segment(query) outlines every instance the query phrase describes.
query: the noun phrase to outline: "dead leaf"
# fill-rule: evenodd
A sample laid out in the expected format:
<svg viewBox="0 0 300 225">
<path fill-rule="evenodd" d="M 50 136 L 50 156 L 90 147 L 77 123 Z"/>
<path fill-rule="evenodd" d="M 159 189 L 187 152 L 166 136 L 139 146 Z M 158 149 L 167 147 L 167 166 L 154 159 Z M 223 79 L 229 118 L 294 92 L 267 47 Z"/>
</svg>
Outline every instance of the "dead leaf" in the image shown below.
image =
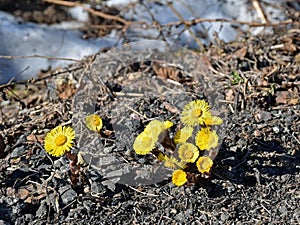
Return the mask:
<svg viewBox="0 0 300 225">
<path fill-rule="evenodd" d="M 27 197 L 31 194 L 30 193 L 27 189 L 23 188 L 19 188 L 21 189 L 18 189 L 18 194 L 17 194 L 19 198 L 23 200 L 27 198 L 29 198 Z"/>
<path fill-rule="evenodd" d="M 33 142 L 37 142 L 42 143 L 44 139 L 44 135 L 39 135 L 29 134 L 26 139 L 27 139 L 27 141 Z"/>
<path fill-rule="evenodd" d="M 234 55 L 235 57 L 240 59 L 244 59 L 245 56 L 247 52 L 247 48 L 246 47 L 242 47 L 242 48 L 236 51 L 235 51 Z"/>
<path fill-rule="evenodd" d="M 299 102 L 299 98 L 294 97 L 296 98 L 291 98 L 288 103 L 290 104 L 288 105 L 297 105 Z"/>
<path fill-rule="evenodd" d="M 73 87 L 67 84 L 62 84 L 59 88 L 59 92 L 58 96 L 62 99 L 65 99 L 63 100 L 71 98 L 76 92 L 76 89 Z"/>
<path fill-rule="evenodd" d="M 225 96 L 226 101 L 234 101 L 235 97 L 234 95 L 234 91 L 231 89 L 230 89 L 225 93 L 226 97 Z"/>
<path fill-rule="evenodd" d="M 287 103 L 290 98 L 289 92 L 287 91 L 279 91 L 275 94 L 277 94 L 276 101 L 277 104 L 287 104 Z"/>
<path fill-rule="evenodd" d="M 299 100 L 299 97 L 295 96 L 294 96 L 288 91 L 279 91 L 275 94 L 277 95 L 276 99 L 276 103 L 279 104 L 283 104 L 294 105 L 298 104 Z"/>
<path fill-rule="evenodd" d="M 296 64 L 298 64 L 299 66 L 300 62 L 300 53 L 299 53 L 295 56 L 295 60 Z"/>
<path fill-rule="evenodd" d="M 167 102 L 163 102 L 163 105 L 165 108 L 166 109 L 170 112 L 172 113 L 179 114 L 180 114 L 180 111 L 174 106 Z"/>
</svg>

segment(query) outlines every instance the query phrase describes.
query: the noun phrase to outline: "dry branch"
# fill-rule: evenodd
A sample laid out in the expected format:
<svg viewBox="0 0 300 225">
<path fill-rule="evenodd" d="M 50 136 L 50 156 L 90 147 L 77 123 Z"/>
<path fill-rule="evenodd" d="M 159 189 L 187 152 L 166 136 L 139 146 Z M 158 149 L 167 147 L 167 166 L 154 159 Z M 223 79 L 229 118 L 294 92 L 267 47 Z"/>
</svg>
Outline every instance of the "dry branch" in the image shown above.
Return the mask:
<svg viewBox="0 0 300 225">
<path fill-rule="evenodd" d="M 291 19 L 290 19 L 275 23 L 266 23 L 248 22 L 240 21 L 236 20 L 224 19 L 217 19 L 201 18 L 197 18 L 197 19 L 181 21 L 167 23 L 165 26 L 178 26 L 182 25 L 189 26 L 193 26 L 199 23 L 208 22 L 214 22 L 229 23 L 245 25 L 248 25 L 252 27 L 271 26 L 275 27 L 276 26 L 285 25 L 294 23 L 298 23 L 300 22 L 296 22 Z"/>
<path fill-rule="evenodd" d="M 86 6 L 82 4 L 77 2 L 73 2 L 61 0 L 43 0 L 46 2 L 55 4 L 69 7 L 73 7 L 77 6 L 82 8 L 83 10 L 88 12 L 96 16 L 98 16 L 102 18 L 119 22 L 125 25 L 124 29 L 122 30 L 125 30 L 130 26 L 133 24 L 141 24 L 141 22 L 134 22 L 126 20 L 118 16 L 112 15 L 95 10 Z"/>
</svg>

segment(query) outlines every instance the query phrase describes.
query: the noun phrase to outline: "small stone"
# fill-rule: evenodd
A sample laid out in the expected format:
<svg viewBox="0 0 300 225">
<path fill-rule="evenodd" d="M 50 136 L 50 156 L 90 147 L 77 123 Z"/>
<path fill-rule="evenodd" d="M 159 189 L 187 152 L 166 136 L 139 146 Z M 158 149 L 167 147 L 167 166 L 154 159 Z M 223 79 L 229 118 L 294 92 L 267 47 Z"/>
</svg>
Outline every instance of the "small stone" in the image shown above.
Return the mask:
<svg viewBox="0 0 300 225">
<path fill-rule="evenodd" d="M 14 148 L 14 149 L 11 154 L 10 157 L 13 158 L 18 158 L 23 155 L 24 155 L 25 148 L 24 145 L 21 145 L 21 146 Z"/>
<path fill-rule="evenodd" d="M 256 137 L 260 137 L 261 135 L 261 134 L 259 130 L 255 130 L 253 133 L 254 136 Z"/>
<path fill-rule="evenodd" d="M 3 220 L 0 220 L 0 225 L 11 225 L 11 224 Z"/>
<path fill-rule="evenodd" d="M 36 212 L 36 216 L 39 218 L 45 218 L 47 215 L 47 210 L 48 212 L 47 208 L 47 204 L 46 200 L 42 200 L 38 209 Z"/>
<path fill-rule="evenodd" d="M 90 191 L 94 194 L 104 193 L 105 191 L 103 185 L 99 182 L 92 182 Z"/>
<path fill-rule="evenodd" d="M 205 222 L 208 220 L 208 216 L 206 214 L 202 214 L 199 218 L 201 220 Z"/>
<path fill-rule="evenodd" d="M 61 187 L 58 192 L 60 193 L 62 202 L 66 205 L 70 203 L 71 202 L 76 199 L 77 195 L 77 194 L 74 190 L 67 186 L 63 186 L 65 187 Z"/>
<path fill-rule="evenodd" d="M 176 214 L 177 212 L 177 210 L 173 208 L 172 207 L 170 211 L 172 214 Z"/>
<path fill-rule="evenodd" d="M 229 216 L 227 213 L 222 213 L 221 216 L 221 220 L 224 221 L 228 220 Z"/>
<path fill-rule="evenodd" d="M 272 128 L 275 133 L 279 133 L 280 131 L 279 127 L 276 126 Z"/>
</svg>

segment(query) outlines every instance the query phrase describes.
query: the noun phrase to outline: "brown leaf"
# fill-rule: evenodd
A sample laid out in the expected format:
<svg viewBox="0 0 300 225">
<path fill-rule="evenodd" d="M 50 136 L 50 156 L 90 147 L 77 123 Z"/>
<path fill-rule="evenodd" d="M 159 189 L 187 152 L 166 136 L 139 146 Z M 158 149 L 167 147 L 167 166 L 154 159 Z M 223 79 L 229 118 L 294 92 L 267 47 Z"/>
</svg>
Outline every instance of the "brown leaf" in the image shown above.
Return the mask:
<svg viewBox="0 0 300 225">
<path fill-rule="evenodd" d="M 64 99 L 68 99 L 70 98 L 76 93 L 76 89 L 73 87 L 67 84 L 62 84 L 59 89 L 59 93 L 60 92 L 58 95 L 60 98 L 66 100 Z"/>
<path fill-rule="evenodd" d="M 295 96 L 293 96 L 293 94 L 291 92 L 287 91 L 279 91 L 275 94 L 277 95 L 276 99 L 276 103 L 279 104 L 283 104 L 294 105 L 298 104 L 299 100 L 299 97 Z"/>
<path fill-rule="evenodd" d="M 166 109 L 170 112 L 172 113 L 179 114 L 180 114 L 180 111 L 174 106 L 167 102 L 163 102 L 163 105 L 165 108 Z"/>
<path fill-rule="evenodd" d="M 235 51 L 234 55 L 236 58 L 243 59 L 245 56 L 247 52 L 247 48 L 246 47 L 242 47 L 242 48 L 236 51 Z"/>
<path fill-rule="evenodd" d="M 224 94 L 226 95 L 225 99 L 228 101 L 234 101 L 235 97 L 234 95 L 234 91 L 231 89 L 230 89 Z"/>
<path fill-rule="evenodd" d="M 288 91 L 279 91 L 275 94 L 277 94 L 276 101 L 277 104 L 287 104 L 289 99 L 290 99 L 290 95 Z"/>
<path fill-rule="evenodd" d="M 26 141 L 37 142 L 42 143 L 44 139 L 44 135 L 39 135 L 29 134 L 26 139 L 28 140 Z"/>
<path fill-rule="evenodd" d="M 30 193 L 27 189 L 23 188 L 19 188 L 21 189 L 18 189 L 18 194 L 17 194 L 19 198 L 23 200 L 29 197 Z"/>
<path fill-rule="evenodd" d="M 153 64 L 153 69 L 156 75 L 160 78 L 164 80 L 169 79 L 176 81 L 180 83 L 188 82 L 193 80 L 192 78 L 188 76 L 184 76 L 180 68 L 178 68 L 174 65 L 163 65 L 159 63 L 155 62 Z"/>
</svg>

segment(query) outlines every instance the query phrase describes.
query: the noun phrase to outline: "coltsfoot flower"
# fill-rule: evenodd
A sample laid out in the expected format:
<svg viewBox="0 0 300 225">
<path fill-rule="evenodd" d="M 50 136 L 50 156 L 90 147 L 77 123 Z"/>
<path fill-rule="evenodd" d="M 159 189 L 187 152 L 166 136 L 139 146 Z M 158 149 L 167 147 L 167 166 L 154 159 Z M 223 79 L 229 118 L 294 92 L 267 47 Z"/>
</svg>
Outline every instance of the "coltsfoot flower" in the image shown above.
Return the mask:
<svg viewBox="0 0 300 225">
<path fill-rule="evenodd" d="M 218 144 L 218 136 L 216 132 L 217 131 L 211 131 L 210 127 L 204 127 L 206 128 L 202 128 L 197 134 L 195 140 L 196 144 L 200 149 L 201 150 L 208 150 L 217 146 Z"/>
<path fill-rule="evenodd" d="M 198 148 L 194 145 L 190 143 L 185 143 L 181 145 L 180 146 L 178 150 L 178 154 L 180 159 L 184 162 L 190 163 L 194 163 L 197 159 L 199 156 L 199 152 Z"/>
<path fill-rule="evenodd" d="M 184 185 L 187 181 L 187 176 L 186 172 L 183 171 L 183 170 L 177 169 L 179 170 L 175 170 L 172 174 L 172 180 L 173 184 L 177 185 L 175 186 L 180 186 Z"/>
<path fill-rule="evenodd" d="M 53 156 L 58 157 L 62 156 L 65 152 L 70 151 L 74 142 L 75 134 L 74 130 L 70 127 L 57 126 L 49 132 L 47 134 L 44 141 L 44 147 L 48 154 L 52 155 Z"/>
<path fill-rule="evenodd" d="M 199 157 L 199 158 L 196 163 L 197 168 L 200 173 L 208 173 L 210 171 L 213 164 L 213 162 L 211 158 L 206 156 L 202 156 L 204 157 Z"/>
<path fill-rule="evenodd" d="M 182 122 L 187 126 L 191 126 L 204 125 L 205 120 L 206 120 L 211 117 L 212 117 L 212 115 L 210 111 L 209 104 L 204 100 L 194 100 L 196 101 L 192 101 L 185 105 L 182 112 L 181 117 Z"/>
<path fill-rule="evenodd" d="M 183 169 L 187 166 L 186 165 L 184 162 L 180 162 L 175 158 L 171 156 L 169 157 L 165 155 L 164 156 L 164 161 L 163 159 L 165 167 L 173 169 L 179 169 L 177 168 Z"/>
<path fill-rule="evenodd" d="M 177 144 L 182 144 L 184 143 L 192 136 L 193 132 L 193 127 L 186 126 L 181 129 L 177 131 L 174 137 L 174 142 Z"/>
<path fill-rule="evenodd" d="M 220 117 L 214 116 L 210 117 L 209 117 L 204 120 L 205 125 L 211 126 L 214 125 L 220 125 L 224 122 L 223 121 Z"/>
<path fill-rule="evenodd" d="M 86 117 L 86 125 L 89 129 L 93 131 L 97 131 L 97 132 L 101 130 L 103 125 L 103 123 L 101 117 L 99 117 L 99 116 L 95 114 L 91 114 Z"/>
<path fill-rule="evenodd" d="M 170 121 L 163 121 L 157 120 L 153 120 L 149 122 L 145 128 L 144 131 L 151 131 L 153 135 L 158 137 L 162 131 L 163 131 L 170 128 L 174 124 Z"/>
<path fill-rule="evenodd" d="M 137 154 L 141 155 L 145 155 L 148 154 L 155 148 L 158 137 L 151 132 L 151 130 L 146 130 L 139 134 L 136 138 L 133 145 L 133 148 Z"/>
</svg>

